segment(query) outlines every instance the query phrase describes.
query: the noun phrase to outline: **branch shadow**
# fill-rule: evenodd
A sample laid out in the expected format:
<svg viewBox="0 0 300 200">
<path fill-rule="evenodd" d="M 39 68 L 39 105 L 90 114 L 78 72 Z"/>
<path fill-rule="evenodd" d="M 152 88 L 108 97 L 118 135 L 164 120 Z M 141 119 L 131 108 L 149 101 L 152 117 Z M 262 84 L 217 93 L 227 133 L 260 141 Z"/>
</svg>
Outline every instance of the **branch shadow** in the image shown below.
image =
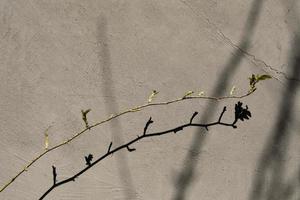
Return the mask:
<svg viewBox="0 0 300 200">
<path fill-rule="evenodd" d="M 245 30 L 238 45 L 239 48 L 236 49 L 232 57 L 228 61 L 225 65 L 218 81 L 213 91 L 213 96 L 222 96 L 228 89 L 228 84 L 232 76 L 239 66 L 244 56 L 244 52 L 248 50 L 253 33 L 257 24 L 263 1 L 264 0 L 253 0 L 251 7 L 246 23 L 244 30 Z M 194 135 L 193 141 L 185 158 L 184 161 L 183 167 L 177 176 L 175 182 L 175 190 L 173 198 L 175 200 L 182 200 L 186 199 L 187 191 L 194 180 L 195 176 L 195 169 L 197 166 L 199 159 L 194 159 L 194 152 L 200 152 L 201 147 L 203 146 L 206 138 L 205 130 L 199 129 Z M 211 120 L 212 117 L 216 111 L 217 106 L 219 102 L 209 102 L 200 120 L 201 123 Z"/>
<path fill-rule="evenodd" d="M 100 15 L 99 20 L 97 26 L 97 42 L 100 46 L 98 52 L 99 61 L 102 72 L 102 91 L 104 97 L 109 97 L 109 100 L 105 98 L 104 101 L 106 107 L 106 111 L 108 114 L 113 113 L 118 113 L 119 111 L 118 104 L 116 100 L 114 84 L 113 77 L 110 67 L 111 67 L 111 57 L 109 48 L 108 44 L 109 42 L 107 36 L 107 20 L 104 15 Z M 125 189 L 124 191 L 125 199 L 130 200 L 136 199 L 136 190 L 133 183 L 131 173 L 128 165 L 127 156 L 126 152 L 121 152 L 115 155 L 115 157 L 117 162 L 117 166 L 121 183 Z M 114 119 L 110 124 L 110 128 L 112 133 L 112 139 L 115 144 L 123 144 L 124 142 L 121 125 L 118 119 Z"/>
<path fill-rule="evenodd" d="M 290 52 L 291 53 L 289 74 L 291 78 L 287 79 L 286 85 L 283 92 L 281 101 L 276 120 L 271 131 L 271 134 L 259 159 L 257 168 L 258 172 L 256 175 L 252 184 L 252 190 L 249 196 L 249 200 L 258 200 L 262 199 L 271 200 L 277 200 L 282 199 L 286 200 L 291 199 L 295 191 L 299 190 L 300 176 L 300 165 L 299 170 L 292 180 L 285 182 L 284 179 L 286 168 L 287 153 L 292 135 L 292 133 L 289 129 L 288 125 L 293 120 L 293 116 L 295 109 L 295 103 L 296 95 L 299 89 L 299 84 L 296 80 L 300 78 L 300 27 L 292 28 L 294 27 L 289 27 L 291 34 L 295 34 L 293 40 Z M 299 23 L 299 19 L 296 15 L 292 15 L 291 18 Z"/>
</svg>

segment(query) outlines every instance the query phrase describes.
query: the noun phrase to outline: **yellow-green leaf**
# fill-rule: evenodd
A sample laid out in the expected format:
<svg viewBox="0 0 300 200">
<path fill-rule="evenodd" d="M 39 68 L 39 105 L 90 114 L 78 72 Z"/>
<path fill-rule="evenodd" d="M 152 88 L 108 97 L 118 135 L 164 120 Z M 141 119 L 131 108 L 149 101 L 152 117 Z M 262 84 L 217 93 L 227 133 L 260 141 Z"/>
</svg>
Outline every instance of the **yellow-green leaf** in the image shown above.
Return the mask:
<svg viewBox="0 0 300 200">
<path fill-rule="evenodd" d="M 154 98 L 159 92 L 155 90 L 154 89 L 148 99 L 148 103 L 151 103 Z"/>
<path fill-rule="evenodd" d="M 258 81 L 263 80 L 269 79 L 273 78 L 269 75 L 265 74 L 263 75 L 261 75 L 257 77 L 257 79 Z"/>
<path fill-rule="evenodd" d="M 204 93 L 206 92 L 202 91 L 200 92 L 199 92 L 198 96 L 204 96 L 206 94 Z"/>
<path fill-rule="evenodd" d="M 194 93 L 193 91 L 189 91 L 182 97 L 185 98 L 189 96 Z"/>
<path fill-rule="evenodd" d="M 49 139 L 48 130 L 53 126 L 50 125 L 45 131 L 44 133 L 45 137 L 44 146 L 45 150 L 48 150 L 49 144 Z"/>
<path fill-rule="evenodd" d="M 134 108 L 129 111 L 131 112 L 137 112 L 142 110 L 139 108 Z"/>
<path fill-rule="evenodd" d="M 234 93 L 236 89 L 236 86 L 233 86 L 230 92 L 231 97 Z"/>
<path fill-rule="evenodd" d="M 45 140 L 44 144 L 45 150 L 48 150 L 49 144 L 49 138 L 47 133 L 45 133 Z"/>
</svg>

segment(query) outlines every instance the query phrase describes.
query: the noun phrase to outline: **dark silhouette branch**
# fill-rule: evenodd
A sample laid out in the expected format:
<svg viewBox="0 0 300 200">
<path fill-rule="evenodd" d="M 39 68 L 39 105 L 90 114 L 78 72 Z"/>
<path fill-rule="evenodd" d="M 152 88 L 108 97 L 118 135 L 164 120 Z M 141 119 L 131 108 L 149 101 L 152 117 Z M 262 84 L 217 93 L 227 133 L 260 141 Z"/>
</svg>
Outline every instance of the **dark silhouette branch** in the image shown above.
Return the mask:
<svg viewBox="0 0 300 200">
<path fill-rule="evenodd" d="M 144 129 L 143 135 L 145 135 L 148 128 L 151 123 L 153 123 L 152 118 L 150 117 L 145 126 Z"/>
<path fill-rule="evenodd" d="M 109 153 L 113 143 L 111 142 L 108 149 L 107 153 Z"/>
<path fill-rule="evenodd" d="M 244 118 L 248 120 L 251 116 L 250 110 L 248 112 L 248 107 L 244 108 L 242 107 L 242 103 L 238 102 L 235 106 L 235 118 L 233 122 L 229 123 L 222 122 L 223 115 L 226 111 L 226 107 L 224 107 L 222 112 L 216 122 L 204 124 L 198 123 L 194 123 L 192 122 L 195 117 L 198 113 L 195 111 L 189 121 L 190 122 L 174 128 L 159 132 L 150 133 L 146 133 L 148 126 L 153 122 L 151 116 L 145 125 L 143 134 L 125 144 L 119 146 L 112 150 L 111 151 L 112 141 L 110 144 L 106 153 L 93 162 L 92 161 L 93 156 L 90 154 L 86 157 L 87 166 L 83 169 L 74 175 L 58 182 L 56 180 L 56 169 L 53 165 L 53 172 L 54 184 L 38 199 L 40 200 L 44 199 L 51 191 L 60 186 L 69 182 L 73 181 L 88 170 L 104 159 L 110 155 L 123 149 L 127 149 L 130 153 L 136 150 L 135 148 L 130 148 L 129 146 L 145 138 L 147 138 L 159 136 L 174 132 L 174 134 L 188 127 L 205 127 L 208 131 L 208 127 L 219 125 L 231 127 L 236 128 L 236 123 L 240 120 L 244 121 Z M 90 159 L 87 161 L 88 157 Z"/>
<path fill-rule="evenodd" d="M 194 118 L 198 113 L 199 112 L 194 112 L 194 113 L 191 118 L 190 121 L 190 123 L 191 125 Z"/>
<path fill-rule="evenodd" d="M 218 120 L 218 122 L 221 122 L 221 120 L 223 116 L 223 115 L 226 111 L 226 105 L 223 109 L 223 110 Z"/>
<path fill-rule="evenodd" d="M 133 148 L 130 148 L 128 144 L 127 149 L 130 153 L 131 152 L 135 151 L 137 149 Z"/>
<path fill-rule="evenodd" d="M 57 175 L 56 168 L 55 166 L 52 166 L 53 172 L 52 171 L 53 175 L 53 185 L 55 185 L 57 181 L 56 177 L 57 179 Z"/>
</svg>

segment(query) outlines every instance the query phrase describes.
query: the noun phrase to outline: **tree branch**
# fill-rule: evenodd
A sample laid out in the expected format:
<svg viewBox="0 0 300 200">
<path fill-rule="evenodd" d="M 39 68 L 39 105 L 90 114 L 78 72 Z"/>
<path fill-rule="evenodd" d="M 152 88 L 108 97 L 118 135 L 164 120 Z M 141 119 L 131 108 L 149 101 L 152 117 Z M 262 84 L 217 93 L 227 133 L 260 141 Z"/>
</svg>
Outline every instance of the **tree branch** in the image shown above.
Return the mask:
<svg viewBox="0 0 300 200">
<path fill-rule="evenodd" d="M 176 99 L 163 102 L 159 102 L 155 103 L 148 102 L 148 103 L 133 107 L 134 108 L 127 109 L 117 114 L 111 116 L 103 120 L 92 125 L 90 125 L 89 126 L 86 115 L 91 110 L 89 109 L 85 111 L 82 110 L 82 118 L 85 124 L 85 129 L 81 130 L 82 131 L 76 133 L 72 136 L 66 140 L 56 145 L 49 148 L 49 147 L 35 157 L 25 166 L 11 179 L 4 184 L 0 189 L 0 192 L 4 191 L 7 187 L 13 183 L 16 179 L 26 171 L 36 162 L 41 158 L 47 154 L 67 144 L 76 139 L 80 136 L 93 128 L 108 122 L 123 115 L 125 115 L 129 113 L 142 111 L 144 109 L 149 107 L 160 106 L 168 105 L 170 104 L 177 103 L 188 100 L 193 100 L 198 99 L 209 100 L 218 101 L 228 99 L 241 99 L 246 97 L 250 95 L 256 91 L 256 88 L 255 88 L 242 95 L 238 96 L 224 96 L 220 97 L 200 96 L 191 96 L 181 97 Z M 208 130 L 206 126 L 205 128 Z M 177 132 L 178 130 L 174 131 Z"/>
<path fill-rule="evenodd" d="M 57 182 L 56 181 L 56 174 L 55 177 L 54 184 L 38 199 L 40 200 L 44 199 L 53 189 L 69 182 L 73 181 L 88 170 L 107 157 L 112 154 L 126 148 L 129 152 L 132 152 L 136 150 L 135 148 L 130 148 L 129 146 L 134 144 L 139 141 L 145 138 L 155 137 L 165 135 L 173 132 L 175 133 L 181 131 L 185 128 L 190 127 L 203 127 L 207 129 L 208 131 L 208 127 L 219 125 L 231 127 L 236 128 L 236 124 L 238 120 L 250 119 L 248 107 L 244 108 L 242 107 L 242 103 L 238 102 L 235 107 L 235 119 L 232 123 L 228 123 L 222 122 L 222 120 L 223 116 L 226 111 L 226 107 L 224 107 L 218 119 L 218 121 L 211 123 L 204 124 L 198 123 L 192 123 L 193 118 L 199 113 L 195 112 L 194 112 L 189 122 L 189 123 L 184 124 L 174 128 L 163 131 L 151 133 L 146 133 L 147 127 L 148 129 L 149 124 L 153 123 L 151 116 L 150 118 L 145 125 L 143 134 L 125 144 L 119 146 L 112 150 L 111 151 L 112 141 L 110 144 L 106 153 L 93 162 L 90 161 L 88 165 L 80 171 L 74 175 L 61 181 Z M 248 116 L 248 118 L 245 118 L 245 116 Z M 54 177 L 54 173 L 53 171 L 53 175 Z M 247 114 L 249 115 L 244 115 Z"/>
</svg>

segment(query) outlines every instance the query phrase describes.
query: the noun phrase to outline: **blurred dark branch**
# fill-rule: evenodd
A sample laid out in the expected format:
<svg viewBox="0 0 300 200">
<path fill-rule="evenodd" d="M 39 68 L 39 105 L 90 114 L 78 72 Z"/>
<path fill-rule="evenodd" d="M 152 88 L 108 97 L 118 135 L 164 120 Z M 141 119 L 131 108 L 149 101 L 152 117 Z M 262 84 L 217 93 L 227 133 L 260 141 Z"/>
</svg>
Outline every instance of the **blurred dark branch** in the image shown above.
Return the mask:
<svg viewBox="0 0 300 200">
<path fill-rule="evenodd" d="M 86 129 L 90 129 L 87 118 L 87 114 L 92 110 L 90 109 L 87 110 L 83 111 L 85 110 L 81 110 L 82 116 L 82 118 L 85 124 Z"/>
</svg>

